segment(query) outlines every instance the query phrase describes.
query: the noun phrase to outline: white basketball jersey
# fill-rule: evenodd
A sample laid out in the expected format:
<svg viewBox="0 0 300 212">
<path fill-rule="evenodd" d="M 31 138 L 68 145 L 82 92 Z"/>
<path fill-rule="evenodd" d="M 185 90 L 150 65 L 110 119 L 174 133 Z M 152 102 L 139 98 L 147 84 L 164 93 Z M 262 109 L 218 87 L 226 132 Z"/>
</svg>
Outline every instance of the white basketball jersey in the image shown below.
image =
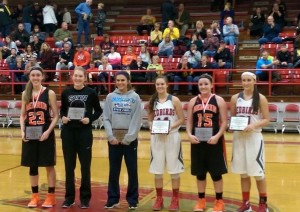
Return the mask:
<svg viewBox="0 0 300 212">
<path fill-rule="evenodd" d="M 172 126 L 172 124 L 178 120 L 178 118 L 174 107 L 172 101 L 172 95 L 168 95 L 167 99 L 165 102 L 161 103 L 157 101 L 156 102 L 154 108 L 154 120 L 169 120 L 170 122 L 170 126 Z M 174 129 L 169 132 L 179 131 L 177 130 L 181 127 L 180 126 L 176 129 Z"/>
<path fill-rule="evenodd" d="M 236 116 L 249 116 L 250 118 L 250 123 L 255 123 L 262 119 L 261 118 L 259 114 L 260 114 L 260 112 L 259 110 L 257 114 L 253 112 L 253 110 L 252 103 L 253 99 L 245 100 L 243 99 L 243 95 L 244 94 L 240 93 L 237 99 L 236 106 Z M 257 132 L 261 132 L 262 130 L 261 128 L 257 128 L 253 131 Z"/>
</svg>

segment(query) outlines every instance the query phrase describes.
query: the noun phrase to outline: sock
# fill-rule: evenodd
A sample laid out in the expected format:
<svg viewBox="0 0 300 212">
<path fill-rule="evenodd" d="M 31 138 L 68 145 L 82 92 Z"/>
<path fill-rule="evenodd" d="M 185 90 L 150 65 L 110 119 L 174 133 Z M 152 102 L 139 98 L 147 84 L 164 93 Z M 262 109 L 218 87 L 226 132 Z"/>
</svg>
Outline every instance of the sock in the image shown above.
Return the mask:
<svg viewBox="0 0 300 212">
<path fill-rule="evenodd" d="M 265 193 L 260 193 L 259 196 L 260 196 L 259 201 L 260 204 L 266 204 L 267 202 L 267 194 Z"/>
<path fill-rule="evenodd" d="M 55 187 L 48 187 L 48 193 L 55 193 Z"/>
<path fill-rule="evenodd" d="M 158 197 L 162 197 L 162 188 L 156 188 L 156 192 Z"/>
<path fill-rule="evenodd" d="M 205 198 L 205 192 L 198 192 L 198 197 L 201 199 Z"/>
<path fill-rule="evenodd" d="M 179 189 L 172 189 L 173 193 L 173 197 L 178 197 L 179 193 Z"/>
<path fill-rule="evenodd" d="M 216 191 L 216 198 L 217 200 L 222 199 L 222 196 L 223 192 L 217 193 Z"/>
<path fill-rule="evenodd" d="M 37 186 L 32 186 L 31 189 L 32 189 L 32 193 L 38 193 L 39 187 Z"/>
<path fill-rule="evenodd" d="M 249 200 L 250 196 L 250 192 L 242 192 L 242 197 L 244 202 L 250 201 Z"/>
</svg>

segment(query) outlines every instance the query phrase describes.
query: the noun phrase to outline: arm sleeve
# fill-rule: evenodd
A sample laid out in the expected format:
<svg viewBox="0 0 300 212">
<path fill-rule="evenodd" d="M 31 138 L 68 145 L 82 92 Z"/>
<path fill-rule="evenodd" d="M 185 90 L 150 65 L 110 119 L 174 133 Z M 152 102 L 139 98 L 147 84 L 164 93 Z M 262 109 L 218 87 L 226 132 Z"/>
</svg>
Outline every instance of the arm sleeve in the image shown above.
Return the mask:
<svg viewBox="0 0 300 212">
<path fill-rule="evenodd" d="M 110 108 L 111 103 L 111 99 L 108 97 L 105 102 L 104 104 L 103 117 L 103 122 L 104 126 L 108 141 L 115 139 L 113 135 L 112 128 L 112 122 L 111 124 L 112 117 L 111 106 Z"/>
<path fill-rule="evenodd" d="M 140 98 L 138 97 L 136 100 L 136 104 L 135 109 L 133 113 L 133 115 L 130 122 L 128 131 L 123 140 L 124 143 L 129 144 L 137 138 L 139 132 L 141 127 L 142 119 L 141 111 L 142 107 Z"/>
<path fill-rule="evenodd" d="M 229 34 L 229 31 L 227 26 L 225 24 L 223 27 L 223 35 L 225 36 Z"/>
<path fill-rule="evenodd" d="M 82 5 L 84 4 L 80 3 L 75 9 L 75 12 L 79 15 L 81 15 L 83 11 L 82 9 Z"/>
<path fill-rule="evenodd" d="M 102 113 L 103 112 L 101 107 L 100 106 L 99 100 L 97 95 L 95 91 L 93 93 L 92 91 L 91 98 L 92 104 L 94 111 L 90 116 L 89 119 L 90 119 L 90 123 L 91 123 L 99 118 Z"/>
</svg>

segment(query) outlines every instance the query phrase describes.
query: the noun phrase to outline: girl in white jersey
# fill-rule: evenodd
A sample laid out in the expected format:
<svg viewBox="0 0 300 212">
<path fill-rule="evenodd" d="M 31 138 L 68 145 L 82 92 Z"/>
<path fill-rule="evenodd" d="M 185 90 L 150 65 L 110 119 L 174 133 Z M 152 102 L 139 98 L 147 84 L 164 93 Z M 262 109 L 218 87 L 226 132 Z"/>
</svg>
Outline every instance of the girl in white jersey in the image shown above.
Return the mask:
<svg viewBox="0 0 300 212">
<path fill-rule="evenodd" d="M 244 72 L 241 77 L 242 79 L 242 85 L 244 90 L 241 93 L 233 95 L 231 99 L 231 116 L 246 116 L 250 117 L 250 124 L 242 131 L 235 131 L 233 137 L 233 153 L 231 166 L 233 172 L 241 175 L 241 183 L 243 203 L 237 212 L 245 212 L 252 211 L 249 200 L 250 195 L 251 181 L 250 177 L 252 176 L 255 178 L 260 198 L 259 199 L 259 203 L 258 212 L 268 212 L 267 201 L 267 196 L 265 175 L 264 152 L 264 144 L 261 132 L 262 127 L 268 124 L 269 120 L 268 102 L 265 96 L 259 93 L 255 84 L 256 82 L 256 75 L 250 72 Z"/>
<path fill-rule="evenodd" d="M 152 208 L 153 210 L 158 211 L 163 208 L 163 200 L 162 196 L 163 184 L 163 175 L 166 163 L 168 172 L 171 175 L 172 181 L 173 196 L 170 205 L 168 209 L 172 211 L 177 211 L 179 208 L 179 202 L 178 197 L 180 182 L 179 174 L 184 171 L 181 146 L 180 136 L 178 131 L 181 125 L 184 121 L 183 109 L 180 100 L 176 97 L 171 95 L 167 92 L 168 84 L 166 76 L 158 76 L 155 81 L 156 93 L 153 94 L 149 102 L 149 115 L 148 115 L 150 130 L 151 130 L 153 120 L 170 120 L 170 128 L 168 134 L 151 134 L 151 154 L 150 173 L 155 174 L 155 184 L 157 195 L 156 201 Z"/>
</svg>

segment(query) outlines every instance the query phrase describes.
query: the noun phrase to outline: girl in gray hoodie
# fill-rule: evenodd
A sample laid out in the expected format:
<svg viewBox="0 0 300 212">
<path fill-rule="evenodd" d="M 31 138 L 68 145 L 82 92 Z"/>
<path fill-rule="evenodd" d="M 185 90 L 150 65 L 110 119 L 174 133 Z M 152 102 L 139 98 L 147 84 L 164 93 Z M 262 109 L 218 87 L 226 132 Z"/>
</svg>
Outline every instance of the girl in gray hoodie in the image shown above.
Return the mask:
<svg viewBox="0 0 300 212">
<path fill-rule="evenodd" d="M 137 162 L 137 150 L 138 142 L 137 137 L 140 130 L 142 119 L 141 109 L 142 109 L 141 101 L 139 96 L 131 87 L 129 74 L 125 71 L 121 71 L 116 74 L 116 89 L 107 96 L 104 106 L 103 120 L 108 141 L 109 153 L 109 171 L 108 194 L 107 202 L 104 208 L 113 208 L 119 206 L 120 193 L 119 179 L 123 155 L 127 166 L 128 176 L 128 187 L 126 197 L 126 199 L 129 205 L 129 209 L 136 209 L 138 202 L 138 185 Z"/>
</svg>

